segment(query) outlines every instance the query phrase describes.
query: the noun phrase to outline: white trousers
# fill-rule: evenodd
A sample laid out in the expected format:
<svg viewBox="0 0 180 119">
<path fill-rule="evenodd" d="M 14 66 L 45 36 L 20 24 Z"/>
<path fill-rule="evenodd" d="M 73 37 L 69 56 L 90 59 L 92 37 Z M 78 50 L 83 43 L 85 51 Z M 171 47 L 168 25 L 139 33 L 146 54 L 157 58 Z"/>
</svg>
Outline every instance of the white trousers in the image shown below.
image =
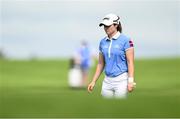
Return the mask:
<svg viewBox="0 0 180 119">
<path fill-rule="evenodd" d="M 127 96 L 128 90 L 127 92 L 128 77 L 128 73 L 126 73 L 128 72 L 124 73 L 116 77 L 109 77 L 105 76 L 104 81 L 103 79 L 102 89 L 101 93 L 103 97 L 108 98 L 126 98 Z"/>
</svg>

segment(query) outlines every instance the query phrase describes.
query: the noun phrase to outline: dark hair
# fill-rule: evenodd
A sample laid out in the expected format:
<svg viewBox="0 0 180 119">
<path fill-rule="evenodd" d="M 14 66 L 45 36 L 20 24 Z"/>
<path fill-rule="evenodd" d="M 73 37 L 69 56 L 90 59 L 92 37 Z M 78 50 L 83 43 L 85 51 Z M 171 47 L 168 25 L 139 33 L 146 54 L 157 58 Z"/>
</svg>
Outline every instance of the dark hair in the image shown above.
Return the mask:
<svg viewBox="0 0 180 119">
<path fill-rule="evenodd" d="M 115 24 L 113 25 L 118 25 L 117 28 L 117 32 L 118 30 L 121 34 L 122 32 L 122 28 L 120 20 L 119 22 L 120 17 L 118 16 L 117 15 L 118 19 L 113 21 L 119 24 Z"/>
<path fill-rule="evenodd" d="M 121 34 L 122 32 L 122 27 L 120 21 L 119 22 L 119 23 L 117 27 L 117 32 L 118 30 Z"/>
</svg>

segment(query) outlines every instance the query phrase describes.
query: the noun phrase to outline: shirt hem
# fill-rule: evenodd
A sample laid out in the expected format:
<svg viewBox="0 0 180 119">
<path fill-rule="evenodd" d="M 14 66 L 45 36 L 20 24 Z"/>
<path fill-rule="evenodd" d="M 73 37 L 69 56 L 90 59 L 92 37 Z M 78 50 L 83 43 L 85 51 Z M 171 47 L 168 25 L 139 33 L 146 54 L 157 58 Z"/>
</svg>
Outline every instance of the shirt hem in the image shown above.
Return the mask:
<svg viewBox="0 0 180 119">
<path fill-rule="evenodd" d="M 107 76 L 109 75 L 105 74 L 106 77 L 112 77 L 110 78 L 117 77 L 122 74 L 125 73 L 129 73 L 126 71 L 123 72 L 117 75 L 113 76 Z"/>
</svg>

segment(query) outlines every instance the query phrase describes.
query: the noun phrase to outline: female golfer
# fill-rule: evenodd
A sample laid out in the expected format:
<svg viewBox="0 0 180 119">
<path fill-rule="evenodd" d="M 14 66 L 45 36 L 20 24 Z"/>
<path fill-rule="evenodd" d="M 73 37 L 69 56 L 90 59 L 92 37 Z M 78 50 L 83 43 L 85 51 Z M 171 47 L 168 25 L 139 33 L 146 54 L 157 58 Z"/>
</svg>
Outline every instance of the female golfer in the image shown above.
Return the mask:
<svg viewBox="0 0 180 119">
<path fill-rule="evenodd" d="M 134 85 L 135 87 L 134 78 L 134 50 L 133 43 L 130 38 L 129 38 L 123 34 L 122 33 L 122 29 L 119 16 L 118 16 L 114 14 L 109 14 L 104 17 L 102 22 L 98 25 L 100 26 L 104 26 L 104 29 L 107 35 L 107 36 L 100 41 L 99 48 L 99 61 L 93 79 L 89 85 L 88 86 L 88 91 L 91 93 L 95 85 L 103 70 L 104 70 L 105 74 L 105 77 L 103 81 L 101 93 L 103 97 L 110 98 L 114 98 L 112 97 L 119 98 L 124 98 L 127 96 L 128 90 L 129 92 L 133 91 Z"/>
</svg>

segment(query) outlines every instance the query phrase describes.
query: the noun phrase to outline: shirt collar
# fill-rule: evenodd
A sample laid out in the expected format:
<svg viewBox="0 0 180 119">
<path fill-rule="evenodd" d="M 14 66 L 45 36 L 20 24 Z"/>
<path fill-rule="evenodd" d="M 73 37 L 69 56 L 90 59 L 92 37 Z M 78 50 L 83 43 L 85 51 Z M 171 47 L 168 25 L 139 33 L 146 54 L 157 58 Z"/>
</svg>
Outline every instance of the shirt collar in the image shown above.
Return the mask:
<svg viewBox="0 0 180 119">
<path fill-rule="evenodd" d="M 112 38 L 112 39 L 116 39 L 115 40 L 119 38 L 117 37 L 119 37 L 121 33 L 118 31 Z M 106 36 L 106 40 L 110 40 L 108 36 Z"/>
</svg>

